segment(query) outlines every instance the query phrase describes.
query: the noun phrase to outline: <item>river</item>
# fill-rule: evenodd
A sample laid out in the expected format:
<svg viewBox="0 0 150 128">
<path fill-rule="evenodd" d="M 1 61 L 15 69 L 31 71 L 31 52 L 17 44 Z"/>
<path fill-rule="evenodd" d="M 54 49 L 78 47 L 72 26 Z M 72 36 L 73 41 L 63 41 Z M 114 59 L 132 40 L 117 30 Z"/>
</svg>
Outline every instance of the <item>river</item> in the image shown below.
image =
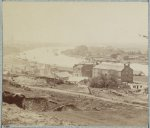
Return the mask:
<svg viewBox="0 0 150 128">
<path fill-rule="evenodd" d="M 65 48 L 63 47 L 49 47 L 45 48 L 39 48 L 31 50 L 24 52 L 23 52 L 18 56 L 23 59 L 28 59 L 30 61 L 35 61 L 41 63 L 53 65 L 65 67 L 73 67 L 73 65 L 83 61 L 83 59 L 81 58 L 77 58 L 71 57 L 61 54 L 61 50 L 62 51 L 66 49 L 70 49 L 70 47 Z"/>
<path fill-rule="evenodd" d="M 44 48 L 39 48 L 27 51 L 20 53 L 19 58 L 24 59 L 28 59 L 30 61 L 35 61 L 39 63 L 41 63 L 53 65 L 65 67 L 73 67 L 74 64 L 77 64 L 83 61 L 83 59 L 81 58 L 70 57 L 65 55 L 61 54 L 61 51 L 72 48 L 72 47 L 43 47 Z M 148 65 L 135 63 L 132 63 L 131 66 L 132 69 L 136 71 L 142 71 L 147 77 L 148 73 Z M 121 62 L 120 65 L 122 65 Z"/>
</svg>

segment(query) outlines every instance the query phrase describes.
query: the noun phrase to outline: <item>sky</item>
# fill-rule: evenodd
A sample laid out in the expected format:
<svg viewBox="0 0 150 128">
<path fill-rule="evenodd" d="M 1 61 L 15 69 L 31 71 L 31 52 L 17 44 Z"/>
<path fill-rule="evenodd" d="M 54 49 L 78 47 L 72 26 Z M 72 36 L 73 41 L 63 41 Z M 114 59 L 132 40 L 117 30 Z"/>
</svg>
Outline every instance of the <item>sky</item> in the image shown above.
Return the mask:
<svg viewBox="0 0 150 128">
<path fill-rule="evenodd" d="M 99 2 L 3 2 L 3 37 L 4 43 L 10 42 L 25 43 L 52 43 L 68 45 L 79 45 L 83 44 L 85 45 L 96 46 L 107 45 L 115 47 L 143 48 L 147 48 L 148 40 L 139 35 L 148 35 L 148 2 L 115 2 L 111 3 Z"/>
</svg>

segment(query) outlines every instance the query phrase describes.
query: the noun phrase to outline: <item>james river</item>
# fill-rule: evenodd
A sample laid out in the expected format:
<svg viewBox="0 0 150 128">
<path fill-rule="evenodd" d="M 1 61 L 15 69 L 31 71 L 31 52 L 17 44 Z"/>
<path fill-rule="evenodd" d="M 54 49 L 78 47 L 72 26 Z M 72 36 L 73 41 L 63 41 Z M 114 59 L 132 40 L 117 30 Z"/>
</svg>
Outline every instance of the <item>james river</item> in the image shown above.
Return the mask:
<svg viewBox="0 0 150 128">
<path fill-rule="evenodd" d="M 74 64 L 78 64 L 78 63 L 83 61 L 83 59 L 81 58 L 70 57 L 65 55 L 61 54 L 61 50 L 62 51 L 66 49 L 70 49 L 70 47 L 46 47 L 48 48 L 42 47 L 44 48 L 39 48 L 31 50 L 21 53 L 18 57 L 22 59 L 27 59 L 33 61 L 35 61 L 41 63 L 54 65 L 58 66 L 69 67 L 73 67 Z M 132 69 L 136 71 L 143 71 L 145 75 L 148 75 L 148 65 L 133 63 L 132 62 L 131 67 Z"/>
</svg>

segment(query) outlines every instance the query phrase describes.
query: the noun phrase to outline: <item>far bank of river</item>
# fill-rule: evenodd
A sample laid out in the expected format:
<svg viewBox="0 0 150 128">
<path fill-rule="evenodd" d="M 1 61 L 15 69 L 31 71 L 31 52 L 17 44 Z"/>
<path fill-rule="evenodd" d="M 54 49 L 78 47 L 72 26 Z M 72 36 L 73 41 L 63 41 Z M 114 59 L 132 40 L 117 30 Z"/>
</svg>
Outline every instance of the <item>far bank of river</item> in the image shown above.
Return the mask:
<svg viewBox="0 0 150 128">
<path fill-rule="evenodd" d="M 72 68 L 75 65 L 73 64 L 77 64 L 84 61 L 84 59 L 83 58 L 79 58 L 71 57 L 61 54 L 61 50 L 62 51 L 70 48 L 66 47 L 47 47 L 45 48 L 39 48 L 27 51 L 20 53 L 19 58 L 24 59 L 28 59 L 30 61 L 35 61 L 39 63 L 49 64 L 52 65 L 66 67 Z M 148 65 L 144 64 L 132 63 L 131 66 L 132 69 L 136 71 L 141 71 L 146 75 L 148 75 Z M 120 65 L 122 65 L 121 62 Z"/>
</svg>

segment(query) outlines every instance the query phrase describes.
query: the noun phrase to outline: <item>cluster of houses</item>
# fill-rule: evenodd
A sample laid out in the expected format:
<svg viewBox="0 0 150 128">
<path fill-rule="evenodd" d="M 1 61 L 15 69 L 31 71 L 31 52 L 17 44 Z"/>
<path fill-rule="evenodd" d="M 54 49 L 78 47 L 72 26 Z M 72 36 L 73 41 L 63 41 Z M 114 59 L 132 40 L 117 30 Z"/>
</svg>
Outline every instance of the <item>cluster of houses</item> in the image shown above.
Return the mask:
<svg viewBox="0 0 150 128">
<path fill-rule="evenodd" d="M 110 54 L 105 53 L 107 54 L 98 54 L 98 57 L 97 55 L 90 57 L 92 56 L 89 56 L 85 57 L 85 61 L 86 59 L 87 61 L 92 63 L 99 62 L 106 62 L 121 63 L 128 63 L 126 62 L 135 63 L 139 63 L 146 64 L 148 63 L 148 59 L 147 52 L 142 53 L 138 51 L 134 50 L 136 51 L 131 50 L 133 51 L 129 51 L 119 52 L 121 53 L 117 52 L 117 53 L 115 52 L 111 54 L 109 53 Z"/>
<path fill-rule="evenodd" d="M 116 76 L 121 79 L 122 83 L 123 82 L 133 83 L 133 70 L 130 66 L 130 64 L 124 64 L 124 67 L 121 65 L 114 63 L 103 63 L 96 65 L 89 63 L 85 64 L 80 64 L 74 65 L 73 70 L 73 74 L 74 76 L 83 77 L 91 77 L 89 78 L 93 77 L 97 77 L 101 74 L 105 75 L 109 75 L 111 74 Z"/>
<path fill-rule="evenodd" d="M 33 75 L 40 78 L 44 78 L 48 80 L 60 79 L 64 81 L 65 82 L 69 82 L 77 84 L 78 83 L 84 80 L 88 80 L 90 78 L 97 77 L 101 74 L 106 75 L 112 75 L 110 74 L 117 76 L 118 80 L 122 83 L 130 83 L 130 85 L 133 85 L 134 81 L 133 80 L 133 76 L 135 75 L 135 71 L 130 67 L 130 63 L 122 65 L 119 64 L 121 63 L 110 63 L 106 62 L 98 63 L 92 64 L 94 63 L 82 63 L 76 64 L 74 65 L 72 70 L 63 68 L 62 69 L 55 66 L 52 66 L 48 64 L 43 64 L 35 62 L 29 62 L 25 64 L 26 65 L 18 66 L 13 66 L 11 69 L 11 74 L 18 74 Z M 130 88 L 134 88 L 139 89 L 144 87 L 140 84 L 134 84 L 134 86 Z M 143 75 L 142 72 L 136 72 L 136 75 Z M 135 87 L 136 86 L 138 87 Z"/>
<path fill-rule="evenodd" d="M 8 69 L 9 68 L 5 69 L 4 68 L 3 75 L 4 76 L 8 76 L 8 74 L 11 74 L 12 76 L 21 75 L 33 76 L 39 78 L 47 79 L 48 80 L 52 80 L 56 79 L 56 80 L 60 79 L 66 81 L 67 81 L 71 74 L 69 73 L 71 72 L 70 69 L 64 68 L 60 67 L 62 68 L 57 68 L 56 66 L 52 66 L 48 64 L 44 64 L 35 62 L 28 62 L 22 65 L 13 65 Z"/>
<path fill-rule="evenodd" d="M 135 71 L 130 67 L 130 63 L 120 65 L 122 64 L 118 63 L 111 63 L 103 62 L 99 64 L 86 63 L 82 64 L 78 64 L 74 65 L 73 70 L 73 75 L 77 77 L 83 77 L 83 79 L 88 78 L 98 77 L 98 76 L 102 74 L 103 75 L 114 75 L 118 78 L 118 82 L 125 85 L 129 85 L 131 89 L 135 90 L 147 88 L 147 83 L 136 83 L 133 78 L 133 77 L 137 75 L 140 76 L 144 75 L 144 73 L 140 71 Z"/>
</svg>

